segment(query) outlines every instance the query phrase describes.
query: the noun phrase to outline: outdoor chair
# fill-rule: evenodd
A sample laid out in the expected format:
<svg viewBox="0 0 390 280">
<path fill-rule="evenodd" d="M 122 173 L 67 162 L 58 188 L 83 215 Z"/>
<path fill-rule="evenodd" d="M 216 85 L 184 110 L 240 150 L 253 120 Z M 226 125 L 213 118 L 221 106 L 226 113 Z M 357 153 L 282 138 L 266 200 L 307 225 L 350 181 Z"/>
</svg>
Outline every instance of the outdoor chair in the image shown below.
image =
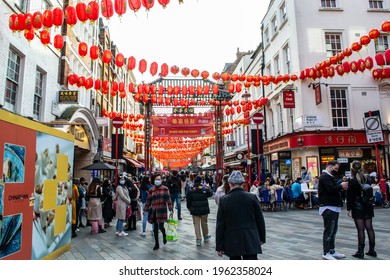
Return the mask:
<svg viewBox="0 0 390 280">
<path fill-rule="evenodd" d="M 269 190 L 267 189 L 261 191 L 260 200 L 260 204 L 263 210 L 264 210 L 266 207 L 268 211 L 269 210 L 271 209 L 270 194 Z"/>
<path fill-rule="evenodd" d="M 276 195 L 276 199 L 273 203 L 274 205 L 274 209 L 276 209 L 276 205 L 278 204 L 280 205 L 280 209 L 282 209 L 282 205 L 285 212 L 286 211 L 287 211 L 285 203 L 285 200 L 283 198 L 283 191 L 285 190 L 281 189 L 277 189 L 276 191 L 275 189 Z"/>
</svg>

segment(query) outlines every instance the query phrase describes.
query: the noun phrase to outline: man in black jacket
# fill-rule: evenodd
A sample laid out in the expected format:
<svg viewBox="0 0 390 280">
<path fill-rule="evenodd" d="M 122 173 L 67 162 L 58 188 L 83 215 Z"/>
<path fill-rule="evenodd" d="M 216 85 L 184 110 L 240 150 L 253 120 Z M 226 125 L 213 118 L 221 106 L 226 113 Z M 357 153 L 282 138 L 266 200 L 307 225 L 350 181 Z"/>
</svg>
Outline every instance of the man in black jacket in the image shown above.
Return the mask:
<svg viewBox="0 0 390 280">
<path fill-rule="evenodd" d="M 172 204 L 173 208 L 176 200 L 177 206 L 178 220 L 182 220 L 181 213 L 181 180 L 178 175 L 178 171 L 174 170 L 173 172 L 172 170 L 172 176 L 168 179 L 167 184 L 167 186 L 169 190 Z"/>
<path fill-rule="evenodd" d="M 334 160 L 328 162 L 326 168 L 319 178 L 318 188 L 319 204 L 320 205 L 319 214 L 322 215 L 324 223 L 323 242 L 323 254 L 322 258 L 326 260 L 332 260 L 345 258 L 345 255 L 335 251 L 335 238 L 337 231 L 339 214 L 343 205 L 341 192 L 348 189 L 348 182 L 342 182 L 338 185 L 335 175 L 337 175 L 339 167 L 339 163 Z"/>
<path fill-rule="evenodd" d="M 208 242 L 211 238 L 209 234 L 208 225 L 208 215 L 210 212 L 208 198 L 214 194 L 209 187 L 202 184 L 202 177 L 199 175 L 195 177 L 194 184 L 188 191 L 186 200 L 187 202 L 187 207 L 191 215 L 192 215 L 196 238 L 196 245 L 201 247 L 202 241 L 202 236 L 203 234 L 204 242 Z M 200 233 L 202 229 L 202 234 Z"/>
<path fill-rule="evenodd" d="M 220 200 L 217 214 L 216 233 L 216 250 L 219 256 L 226 254 L 232 260 L 257 260 L 257 254 L 262 254 L 261 246 L 266 240 L 266 232 L 264 218 L 257 198 L 255 194 L 249 193 L 243 189 L 244 177 L 240 171 L 233 171 L 228 180 L 231 190 L 224 196 Z"/>
</svg>

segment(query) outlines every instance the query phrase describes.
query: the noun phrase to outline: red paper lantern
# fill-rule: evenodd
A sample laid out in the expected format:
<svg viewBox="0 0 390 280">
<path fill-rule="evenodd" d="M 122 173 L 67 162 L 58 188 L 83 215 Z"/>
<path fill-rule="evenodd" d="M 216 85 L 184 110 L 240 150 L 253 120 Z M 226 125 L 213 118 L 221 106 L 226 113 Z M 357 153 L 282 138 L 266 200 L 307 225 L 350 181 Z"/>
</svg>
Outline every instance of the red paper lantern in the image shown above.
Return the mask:
<svg viewBox="0 0 390 280">
<path fill-rule="evenodd" d="M 333 78 L 335 74 L 335 68 L 332 66 L 327 69 L 328 75 L 329 77 Z"/>
<path fill-rule="evenodd" d="M 364 60 L 366 69 L 372 70 L 371 69 L 373 68 L 374 62 L 373 64 L 373 59 L 370 57 L 368 57 Z"/>
<path fill-rule="evenodd" d="M 188 93 L 188 89 L 186 85 L 183 85 L 181 89 L 181 93 L 184 95 L 187 95 Z"/>
<path fill-rule="evenodd" d="M 337 72 L 339 76 L 343 76 L 344 72 L 344 69 L 342 65 L 337 65 L 336 68 L 336 72 Z"/>
<path fill-rule="evenodd" d="M 213 84 L 212 89 L 213 94 L 216 95 L 219 93 L 219 89 L 218 84 Z"/>
<path fill-rule="evenodd" d="M 85 84 L 85 88 L 88 90 L 92 88 L 94 84 L 92 77 L 88 77 L 90 78 L 86 79 Z"/>
<path fill-rule="evenodd" d="M 108 91 L 109 90 L 109 86 L 110 84 L 108 80 L 104 80 L 102 84 L 102 88 L 103 90 L 107 90 Z"/>
<path fill-rule="evenodd" d="M 80 76 L 79 78 L 78 76 L 77 85 L 79 87 L 84 87 L 85 83 L 85 78 L 84 76 Z"/>
<path fill-rule="evenodd" d="M 55 34 L 54 41 L 54 47 L 59 51 L 63 48 L 64 44 L 64 39 L 62 35 L 58 34 L 56 36 Z"/>
<path fill-rule="evenodd" d="M 197 94 L 200 95 L 203 93 L 203 87 L 200 85 L 198 85 L 197 88 Z"/>
<path fill-rule="evenodd" d="M 170 72 L 175 75 L 180 71 L 180 70 L 178 66 L 174 65 L 172 67 L 171 65 Z"/>
<path fill-rule="evenodd" d="M 241 83 L 237 83 L 235 86 L 236 88 L 236 92 L 239 93 L 242 91 L 242 84 Z"/>
<path fill-rule="evenodd" d="M 246 79 L 246 80 L 248 83 L 252 83 L 253 81 L 253 76 L 252 75 L 248 75 Z"/>
<path fill-rule="evenodd" d="M 360 43 L 358 42 L 354 42 L 351 47 L 352 50 L 356 52 L 360 51 L 362 47 Z"/>
<path fill-rule="evenodd" d="M 16 24 L 15 23 L 17 20 L 17 15 L 15 14 L 11 14 L 9 18 L 9 28 L 14 32 L 18 31 L 18 28 Z"/>
<path fill-rule="evenodd" d="M 30 13 L 26 13 L 24 19 L 24 26 L 25 30 L 30 30 L 34 27 L 32 25 L 33 17 Z"/>
<path fill-rule="evenodd" d="M 166 77 L 168 74 L 169 68 L 167 64 L 165 63 L 164 62 L 161 66 L 161 75 L 162 77 Z"/>
<path fill-rule="evenodd" d="M 43 17 L 42 13 L 39 11 L 38 11 L 34 13 L 33 16 L 32 26 L 36 29 L 41 29 L 43 25 L 42 23 Z"/>
<path fill-rule="evenodd" d="M 102 58 L 103 63 L 109 64 L 110 63 L 111 63 L 112 58 L 112 54 L 110 50 L 104 50 Z"/>
<path fill-rule="evenodd" d="M 226 83 L 230 80 L 230 75 L 229 74 L 225 72 L 225 74 L 224 72 L 221 76 L 222 80 Z"/>
<path fill-rule="evenodd" d="M 146 71 L 147 67 L 147 63 L 145 59 L 141 59 L 139 63 L 139 70 L 142 74 Z"/>
<path fill-rule="evenodd" d="M 186 77 L 187 76 L 190 74 L 190 69 L 186 67 L 184 67 L 183 69 L 182 67 L 181 74 Z"/>
<path fill-rule="evenodd" d="M 343 50 L 343 53 L 345 57 L 347 57 L 351 56 L 353 52 L 352 51 L 350 48 L 347 48 Z"/>
<path fill-rule="evenodd" d="M 115 12 L 119 15 L 117 16 L 121 16 L 126 13 L 127 8 L 127 4 L 126 0 L 115 0 L 115 6 L 114 4 Z"/>
<path fill-rule="evenodd" d="M 364 72 L 366 68 L 365 61 L 363 59 L 359 59 L 357 62 L 357 66 L 359 70 L 359 71 Z"/>
<path fill-rule="evenodd" d="M 87 6 L 86 13 L 88 18 L 92 23 L 96 21 L 99 17 L 99 4 L 95 1 L 90 1 Z"/>
<path fill-rule="evenodd" d="M 228 86 L 228 89 L 229 93 L 233 94 L 235 91 L 235 84 L 234 83 L 230 83 Z"/>
<path fill-rule="evenodd" d="M 81 2 L 78 2 L 76 6 L 76 13 L 78 20 L 84 23 L 88 20 L 87 9 L 87 5 L 85 3 Z"/>
<path fill-rule="evenodd" d="M 125 59 L 123 54 L 122 53 L 118 53 L 116 56 L 115 61 L 116 66 L 120 68 L 124 65 Z"/>
<path fill-rule="evenodd" d="M 24 32 L 24 36 L 29 42 L 34 39 L 35 35 L 34 29 L 32 28 L 29 30 L 25 30 Z"/>
<path fill-rule="evenodd" d="M 53 24 L 57 27 L 61 27 L 63 23 L 64 19 L 64 15 L 63 10 L 59 7 L 57 7 L 53 9 Z"/>
<path fill-rule="evenodd" d="M 67 6 L 65 10 L 65 19 L 67 24 L 71 26 L 75 25 L 77 22 L 77 18 L 76 9 L 72 6 Z"/>
<path fill-rule="evenodd" d="M 191 72 L 191 76 L 195 78 L 197 78 L 199 75 L 199 70 L 195 69 L 194 68 Z"/>
<path fill-rule="evenodd" d="M 154 0 L 143 0 L 141 1 L 142 5 L 146 8 L 146 11 L 149 11 L 154 5 Z"/>
<path fill-rule="evenodd" d="M 135 12 L 137 12 L 141 7 L 141 0 L 128 0 L 129 8 Z"/>
<path fill-rule="evenodd" d="M 388 63 L 386 64 L 390 64 L 390 49 L 387 49 L 384 54 L 386 62 Z"/>
<path fill-rule="evenodd" d="M 382 31 L 388 33 L 390 33 L 390 21 L 386 21 L 382 23 L 381 28 Z"/>
<path fill-rule="evenodd" d="M 369 32 L 369 35 L 370 39 L 375 40 L 380 36 L 380 32 L 379 30 L 374 28 L 373 30 L 372 28 Z"/>
<path fill-rule="evenodd" d="M 294 83 L 297 79 L 298 81 L 298 76 L 296 74 L 292 74 L 290 77 L 290 78 Z"/>
<path fill-rule="evenodd" d="M 44 27 L 50 29 L 53 25 L 53 12 L 50 10 L 45 10 L 43 14 L 43 20 L 42 22 Z"/>
<path fill-rule="evenodd" d="M 241 106 L 237 106 L 236 109 L 236 111 L 239 115 L 241 112 Z"/>
<path fill-rule="evenodd" d="M 375 56 L 375 60 L 378 66 L 379 66 L 383 67 L 385 64 L 385 59 L 383 55 L 384 54 L 378 53 Z"/>
<path fill-rule="evenodd" d="M 88 45 L 84 42 L 80 42 L 78 47 L 78 51 L 79 55 L 83 57 L 87 55 L 88 51 Z"/>
<path fill-rule="evenodd" d="M 112 83 L 112 89 L 111 90 L 115 92 L 117 92 L 119 87 L 118 82 L 114 81 Z"/>
<path fill-rule="evenodd" d="M 152 62 L 150 66 L 150 73 L 153 77 L 154 76 L 157 74 L 158 68 L 158 64 L 156 62 Z"/>
<path fill-rule="evenodd" d="M 40 31 L 40 39 L 41 43 L 45 45 L 45 46 L 49 44 L 50 42 L 50 34 L 48 30 L 44 29 Z"/>
<path fill-rule="evenodd" d="M 372 76 L 374 80 L 378 80 L 382 78 L 382 69 L 376 69 L 372 71 Z"/>
<path fill-rule="evenodd" d="M 165 89 L 163 85 L 159 85 L 158 88 L 158 93 L 159 95 L 163 95 L 165 91 Z"/>
<path fill-rule="evenodd" d="M 216 72 L 215 71 L 212 75 L 212 78 L 215 80 L 219 80 L 220 78 L 220 73 Z"/>
<path fill-rule="evenodd" d="M 209 94 L 210 92 L 210 86 L 208 85 L 204 85 L 203 92 L 204 90 L 204 94 Z"/>
<path fill-rule="evenodd" d="M 239 79 L 238 77 L 239 81 L 244 82 L 246 81 L 246 75 L 244 74 L 239 75 Z"/>
<path fill-rule="evenodd" d="M 356 74 L 356 73 L 359 69 L 358 70 L 358 65 L 356 61 L 352 61 L 350 64 L 350 66 L 351 72 L 352 72 Z"/>
<path fill-rule="evenodd" d="M 130 82 L 128 86 L 128 90 L 130 93 L 134 93 L 135 91 L 135 86 L 133 82 L 132 82 L 131 83 Z"/>
<path fill-rule="evenodd" d="M 103 16 L 108 20 L 112 17 L 114 13 L 114 9 L 113 5 L 112 0 L 102 0 L 101 3 L 101 11 Z"/>
<path fill-rule="evenodd" d="M 201 73 L 201 77 L 206 80 L 209 76 L 209 72 L 207 71 L 202 71 Z"/>
<path fill-rule="evenodd" d="M 128 59 L 127 64 L 128 70 L 132 70 L 135 69 L 136 65 L 136 59 L 132 56 L 131 55 Z"/>
<path fill-rule="evenodd" d="M 174 87 L 173 91 L 175 95 L 176 95 L 180 94 L 181 88 L 180 90 L 180 86 L 174 86 Z"/>
<path fill-rule="evenodd" d="M 165 9 L 168 4 L 169 4 L 170 0 L 158 0 L 159 4 L 162 5 L 163 8 Z"/>
<path fill-rule="evenodd" d="M 100 91 L 101 87 L 101 80 L 100 79 L 96 79 L 94 85 L 94 89 L 98 91 Z"/>
<path fill-rule="evenodd" d="M 360 40 L 360 44 L 366 46 L 370 43 L 371 40 L 369 36 L 365 35 L 361 37 Z"/>
<path fill-rule="evenodd" d="M 16 27 L 17 25 L 17 30 L 20 31 L 20 32 L 25 30 L 25 14 L 18 14 L 16 19 L 15 22 Z"/>
<path fill-rule="evenodd" d="M 99 50 L 98 46 L 94 45 L 90 47 L 90 58 L 93 60 L 95 60 L 99 58 Z"/>
<path fill-rule="evenodd" d="M 125 86 L 124 82 L 120 82 L 118 86 L 119 93 L 120 92 L 124 92 L 125 90 Z"/>
</svg>

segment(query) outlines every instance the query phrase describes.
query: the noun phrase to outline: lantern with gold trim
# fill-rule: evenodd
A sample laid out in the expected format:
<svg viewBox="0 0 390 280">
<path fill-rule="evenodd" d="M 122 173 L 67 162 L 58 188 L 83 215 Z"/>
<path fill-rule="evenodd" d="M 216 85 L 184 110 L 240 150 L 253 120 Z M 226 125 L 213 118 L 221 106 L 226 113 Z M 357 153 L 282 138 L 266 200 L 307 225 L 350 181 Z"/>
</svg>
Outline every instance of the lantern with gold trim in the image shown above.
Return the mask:
<svg viewBox="0 0 390 280">
<path fill-rule="evenodd" d="M 54 41 L 54 47 L 59 51 L 63 48 L 64 44 L 64 39 L 62 35 L 58 34 L 56 36 L 55 34 Z"/>
<path fill-rule="evenodd" d="M 78 20 L 84 23 L 88 20 L 87 10 L 87 6 L 86 4 L 82 2 L 78 2 L 76 6 L 76 13 Z"/>
</svg>

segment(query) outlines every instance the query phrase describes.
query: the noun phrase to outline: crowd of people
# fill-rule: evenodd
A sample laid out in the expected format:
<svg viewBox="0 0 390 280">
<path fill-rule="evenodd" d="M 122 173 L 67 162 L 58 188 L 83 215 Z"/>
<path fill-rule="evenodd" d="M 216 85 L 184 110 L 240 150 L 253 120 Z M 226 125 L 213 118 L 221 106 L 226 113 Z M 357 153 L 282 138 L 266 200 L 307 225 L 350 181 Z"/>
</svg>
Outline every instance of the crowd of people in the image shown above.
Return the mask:
<svg viewBox="0 0 390 280">
<path fill-rule="evenodd" d="M 190 217 L 183 217 L 182 207 L 186 207 L 191 217 L 194 228 L 194 238 L 196 246 L 202 246 L 202 242 L 208 242 L 211 238 L 208 221 L 210 197 L 213 197 L 218 208 L 216 220 L 216 250 L 218 255 L 227 255 L 231 259 L 257 259 L 257 255 L 262 253 L 261 247 L 266 241 L 266 229 L 261 204 L 264 193 L 268 193 L 271 207 L 276 200 L 277 190 L 282 190 L 286 203 L 290 198 L 295 207 L 307 207 L 310 201 L 312 208 L 317 208 L 323 219 L 324 228 L 322 241 L 323 247 L 322 258 L 328 260 L 346 258 L 343 254 L 336 252 L 335 241 L 338 228 L 338 218 L 344 203 L 346 203 L 348 214 L 353 220 L 357 230 L 358 250 L 352 257 L 363 258 L 365 245 L 365 231 L 369 239 L 367 255 L 375 257 L 375 234 L 372 224 L 374 213 L 374 205 L 362 206 L 359 196 L 362 184 L 366 183 L 371 185 L 374 193 L 378 191 L 374 186 L 380 181 L 363 174 L 361 163 L 355 160 L 351 165 L 351 178 L 337 175 L 340 164 L 336 161 L 330 161 L 320 176 L 312 176 L 306 168 L 302 166 L 300 175 L 294 181 L 288 177 L 283 179 L 273 178 L 267 169 L 257 178 L 256 174 L 252 174 L 252 183 L 250 187 L 246 174 L 236 170 L 222 176 L 221 182 L 217 187 L 215 174 L 178 171 L 151 174 L 151 176 L 143 174 L 138 179 L 125 172 L 120 174 L 117 187 L 108 179 L 102 180 L 95 178 L 88 184 L 84 178 L 74 179 L 73 193 L 74 211 L 72 222 L 72 237 L 76 237 L 79 227 L 91 226 L 91 234 L 104 233 L 116 218 L 116 236 L 121 237 L 129 236 L 127 231 L 136 231 L 138 220 L 141 225 L 139 235 L 145 238 L 149 223 L 154 237 L 154 251 L 160 248 L 159 231 L 162 235 L 162 243 L 167 244 L 167 232 L 165 223 L 170 219 L 182 220 Z M 302 185 L 309 185 L 316 190 L 310 198 L 302 190 Z"/>
</svg>

